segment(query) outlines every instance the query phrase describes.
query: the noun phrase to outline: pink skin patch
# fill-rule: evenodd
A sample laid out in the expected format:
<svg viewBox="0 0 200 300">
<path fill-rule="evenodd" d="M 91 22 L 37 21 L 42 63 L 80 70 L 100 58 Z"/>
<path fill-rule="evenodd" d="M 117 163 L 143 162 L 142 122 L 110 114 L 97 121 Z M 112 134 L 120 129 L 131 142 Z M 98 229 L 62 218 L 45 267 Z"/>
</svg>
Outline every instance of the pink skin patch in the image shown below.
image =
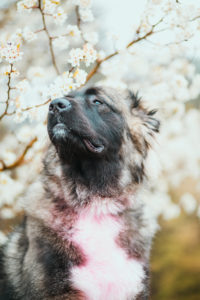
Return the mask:
<svg viewBox="0 0 200 300">
<path fill-rule="evenodd" d="M 73 286 L 83 292 L 86 300 L 124 300 L 133 299 L 142 291 L 143 287 L 142 281 L 145 277 L 142 263 L 137 260 L 128 258 L 124 250 L 117 245 L 116 240 L 124 225 L 120 222 L 120 217 L 109 214 L 102 214 L 98 215 L 88 209 L 80 214 L 74 225 L 74 229 L 72 237 L 73 242 L 80 247 L 86 258 L 86 263 L 78 267 L 74 267 L 71 272 L 71 281 Z"/>
</svg>

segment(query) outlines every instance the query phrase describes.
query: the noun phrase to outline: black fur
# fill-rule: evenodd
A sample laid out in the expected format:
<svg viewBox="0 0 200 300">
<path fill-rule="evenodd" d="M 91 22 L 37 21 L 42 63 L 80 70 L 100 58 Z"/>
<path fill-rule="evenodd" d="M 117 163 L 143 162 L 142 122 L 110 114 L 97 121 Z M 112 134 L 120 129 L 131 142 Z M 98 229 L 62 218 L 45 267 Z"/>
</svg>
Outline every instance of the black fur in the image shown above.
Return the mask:
<svg viewBox="0 0 200 300">
<path fill-rule="evenodd" d="M 129 96 L 132 102 L 131 107 L 132 109 L 135 108 L 139 107 L 141 100 L 141 99 L 138 95 L 138 93 L 134 94 L 133 92 L 129 91 Z"/>
<path fill-rule="evenodd" d="M 41 175 L 41 180 L 27 192 L 25 209 L 27 216 L 22 224 L 11 234 L 5 247 L 0 249 L 0 300 L 86 300 L 82 291 L 74 287 L 71 278 L 71 273 L 74 267 L 84 266 L 88 261 L 82 248 L 72 240 L 74 227 L 81 211 L 91 207 L 92 201 L 96 201 L 100 209 L 103 201 L 115 208 L 120 205 L 119 211 L 106 211 L 107 214 L 112 214 L 123 224 L 123 228 L 114 242 L 126 253 L 130 260 L 139 261 L 145 270 L 143 281 L 144 287 L 132 300 L 148 300 L 148 264 L 152 235 L 148 230 L 148 223 L 145 218 L 142 204 L 135 200 L 141 184 L 146 177 L 145 168 L 145 163 L 152 138 L 159 129 L 159 122 L 154 118 L 155 110 L 146 110 L 137 95 L 131 94 L 124 96 L 111 89 L 101 88 L 91 88 L 72 93 L 64 98 L 60 106 L 56 106 L 59 101 L 51 103 L 48 119 L 48 131 L 51 142 L 44 161 L 44 168 Z M 65 104 L 65 98 L 70 104 L 70 109 Z"/>
<path fill-rule="evenodd" d="M 72 105 L 72 109 L 69 111 L 65 111 L 58 114 L 49 112 L 48 121 L 48 129 L 50 137 L 59 154 L 64 174 L 74 180 L 86 186 L 91 190 L 95 191 L 101 191 L 102 195 L 104 194 L 107 188 L 106 186 L 108 182 L 110 186 L 116 186 L 121 167 L 118 153 L 122 142 L 122 136 L 124 128 L 124 120 L 117 110 L 104 101 L 102 97 L 98 96 L 98 89 L 93 88 L 82 92 L 76 93 L 76 98 L 73 93 L 67 97 Z M 83 142 L 85 138 L 92 140 L 96 144 L 103 144 L 104 148 L 104 151 L 98 155 L 87 150 Z M 53 131 L 57 123 L 61 123 L 71 130 L 65 130 L 65 137 L 59 137 L 59 132 L 56 136 Z M 96 105 L 92 102 L 96 99 L 101 101 L 101 105 Z"/>
</svg>

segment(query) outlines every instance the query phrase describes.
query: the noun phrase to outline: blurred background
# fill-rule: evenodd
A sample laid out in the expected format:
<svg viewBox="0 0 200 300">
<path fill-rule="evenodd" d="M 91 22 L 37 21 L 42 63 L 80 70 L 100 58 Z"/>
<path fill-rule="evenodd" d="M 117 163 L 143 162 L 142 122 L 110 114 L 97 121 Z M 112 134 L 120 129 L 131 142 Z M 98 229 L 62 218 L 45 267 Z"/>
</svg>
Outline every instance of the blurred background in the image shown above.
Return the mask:
<svg viewBox="0 0 200 300">
<path fill-rule="evenodd" d="M 42 166 L 41 162 L 48 141 L 46 130 L 46 116 L 49 100 L 85 85 L 106 85 L 121 89 L 129 89 L 139 94 L 149 107 L 158 108 L 158 116 L 162 123 L 160 136 L 155 147 L 155 157 L 150 158 L 150 184 L 142 197 L 152 218 L 152 230 L 157 231 L 152 249 L 151 266 L 152 300 L 200 299 L 200 143 L 200 0 L 126 0 L 120 1 L 92 0 L 25 0 L 19 1 L 0 0 L 0 244 L 6 242 L 6 236 L 21 219 L 23 214 L 20 203 L 26 189 L 37 178 Z"/>
</svg>

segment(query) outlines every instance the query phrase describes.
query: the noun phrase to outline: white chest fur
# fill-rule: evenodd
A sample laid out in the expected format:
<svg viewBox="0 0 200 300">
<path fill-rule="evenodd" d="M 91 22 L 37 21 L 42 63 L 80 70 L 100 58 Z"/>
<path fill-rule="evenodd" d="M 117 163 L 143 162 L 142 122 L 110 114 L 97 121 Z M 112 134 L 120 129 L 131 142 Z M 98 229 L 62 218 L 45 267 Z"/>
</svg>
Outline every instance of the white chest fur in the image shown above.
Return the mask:
<svg viewBox="0 0 200 300">
<path fill-rule="evenodd" d="M 120 220 L 110 214 L 102 214 L 99 216 L 86 212 L 81 214 L 75 224 L 75 230 L 73 236 L 73 242 L 81 248 L 86 258 L 86 263 L 79 267 L 74 267 L 72 270 L 72 276 L 71 278 L 73 286 L 83 292 L 87 300 L 132 300 L 142 290 L 143 286 L 142 281 L 144 277 L 144 273 L 142 263 L 134 259 L 128 258 L 124 250 L 119 247 L 116 242 L 117 237 L 122 228 Z"/>
</svg>

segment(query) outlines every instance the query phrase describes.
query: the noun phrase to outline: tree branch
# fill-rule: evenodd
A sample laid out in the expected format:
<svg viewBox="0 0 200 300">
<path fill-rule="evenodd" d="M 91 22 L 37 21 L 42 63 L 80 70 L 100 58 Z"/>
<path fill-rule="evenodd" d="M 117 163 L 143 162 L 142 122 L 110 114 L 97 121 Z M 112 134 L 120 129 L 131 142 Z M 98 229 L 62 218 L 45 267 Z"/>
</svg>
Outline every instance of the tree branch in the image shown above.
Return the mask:
<svg viewBox="0 0 200 300">
<path fill-rule="evenodd" d="M 55 55 L 53 49 L 52 37 L 51 37 L 47 28 L 45 17 L 45 15 L 43 11 L 41 0 L 39 0 L 39 7 L 38 7 L 42 17 L 42 19 L 44 30 L 45 31 L 48 38 L 49 43 L 49 47 L 52 60 L 52 63 L 54 67 L 57 74 L 59 75 L 59 71 L 58 67 L 56 63 Z"/>
<path fill-rule="evenodd" d="M 80 31 L 81 18 L 80 17 L 78 4 L 75 8 L 76 15 L 77 19 L 77 26 L 79 29 Z"/>
<path fill-rule="evenodd" d="M 6 170 L 13 169 L 17 167 L 23 163 L 24 159 L 25 156 L 27 152 L 33 145 L 37 140 L 37 137 L 33 138 L 35 139 L 32 139 L 26 147 L 21 155 L 15 162 L 9 165 L 6 165 L 1 159 L 0 161 L 2 165 L 2 167 L 0 167 L 0 172 Z"/>
<path fill-rule="evenodd" d="M 76 15 L 77 21 L 77 26 L 81 34 L 82 39 L 86 44 L 86 41 L 83 35 L 83 33 L 81 27 L 81 19 L 79 11 L 79 9 L 78 4 L 75 8 Z"/>
<path fill-rule="evenodd" d="M 118 53 L 119 55 L 119 51 L 115 51 L 115 52 L 105 57 L 104 59 L 100 60 L 97 61 L 95 66 L 94 67 L 89 73 L 86 80 L 86 83 L 91 79 L 98 70 L 102 63 L 117 55 Z M 133 44 L 137 43 L 142 40 L 146 39 L 146 38 L 154 33 L 153 29 L 152 27 L 151 31 L 150 31 L 143 36 L 142 37 L 138 37 L 138 38 L 130 42 L 126 47 L 127 49 L 133 45 Z"/>
<path fill-rule="evenodd" d="M 50 102 L 52 100 L 50 99 L 46 100 L 45 102 L 38 104 L 37 105 L 24 108 L 21 109 L 22 112 L 28 111 L 32 109 L 38 108 L 44 106 Z M 6 114 L 9 116 L 14 115 L 16 112 L 16 110 L 14 111 Z"/>
<path fill-rule="evenodd" d="M 8 74 L 8 80 L 7 87 L 8 85 L 7 94 L 7 99 L 5 103 L 6 105 L 4 113 L 0 116 L 0 121 L 2 120 L 5 115 L 7 115 L 8 110 L 9 106 L 10 95 L 11 87 L 11 75 L 13 68 L 13 64 L 10 64 L 10 72 Z"/>
<path fill-rule="evenodd" d="M 89 73 L 86 80 L 86 83 L 91 79 L 98 70 L 103 62 L 106 61 L 115 56 L 120 53 L 118 52 L 120 51 L 115 51 L 115 52 L 107 56 L 103 59 L 101 60 L 97 60 L 96 64 L 92 70 Z M 157 23 L 153 24 L 150 31 L 148 32 L 143 36 L 136 39 L 135 39 L 129 43 L 126 47 L 127 50 L 130 47 L 134 44 L 140 42 L 140 41 L 145 39 L 149 36 L 153 34 L 159 32 L 154 30 L 158 24 L 159 25 L 164 19 L 164 17 L 162 17 Z M 141 29 L 141 24 L 136 31 L 137 36 L 139 34 Z"/>
<path fill-rule="evenodd" d="M 35 108 L 38 108 L 47 104 L 52 100 L 50 99 L 46 100 L 45 102 L 38 104 L 37 105 L 25 108 L 22 108 L 23 113 L 24 111 L 28 111 Z"/>
</svg>

